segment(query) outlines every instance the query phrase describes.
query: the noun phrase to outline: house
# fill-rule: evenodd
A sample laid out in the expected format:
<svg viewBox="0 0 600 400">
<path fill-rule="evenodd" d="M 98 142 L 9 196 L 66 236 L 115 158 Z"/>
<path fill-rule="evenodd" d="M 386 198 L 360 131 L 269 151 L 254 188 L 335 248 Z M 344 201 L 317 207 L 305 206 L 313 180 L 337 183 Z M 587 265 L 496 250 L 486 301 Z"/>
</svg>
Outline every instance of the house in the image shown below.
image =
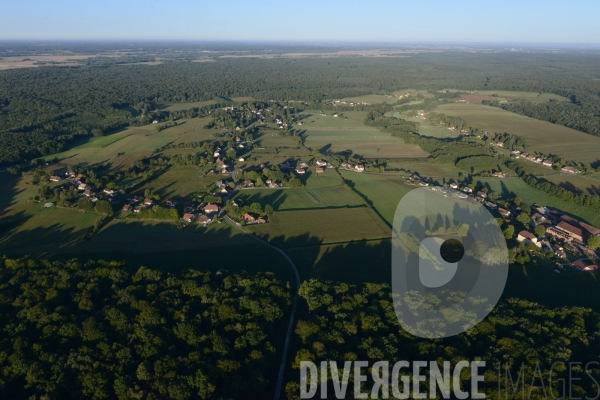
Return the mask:
<svg viewBox="0 0 600 400">
<path fill-rule="evenodd" d="M 262 224 L 266 223 L 266 220 L 263 218 L 259 218 L 255 221 L 257 222 L 255 223 Z"/>
<path fill-rule="evenodd" d="M 86 190 L 88 186 L 86 183 L 80 183 L 78 186 L 78 190 Z"/>
<path fill-rule="evenodd" d="M 498 207 L 498 211 L 501 215 L 505 217 L 509 217 L 511 214 L 511 212 L 510 211 L 505 209 L 501 207 Z"/>
<path fill-rule="evenodd" d="M 296 173 L 299 174 L 305 174 L 306 171 L 304 169 L 300 168 L 296 168 Z"/>
<path fill-rule="evenodd" d="M 127 204 L 128 205 L 124 205 L 122 210 L 125 211 L 131 211 L 131 207 L 132 209 L 131 205 Z"/>
<path fill-rule="evenodd" d="M 327 162 L 323 160 L 317 160 L 316 163 L 316 165 L 321 167 L 326 166 L 327 166 Z"/>
<path fill-rule="evenodd" d="M 484 198 L 484 199 L 487 198 L 487 194 L 485 192 L 479 191 L 477 192 L 477 196 Z"/>
<path fill-rule="evenodd" d="M 240 162 L 244 162 L 246 160 L 242 157 L 241 157 L 237 160 Z"/>
<path fill-rule="evenodd" d="M 184 213 L 183 220 L 186 222 L 191 223 L 196 217 L 196 215 L 191 213 L 186 213 L 185 215 Z"/>
<path fill-rule="evenodd" d="M 96 194 L 89 189 L 86 189 L 83 194 L 87 197 L 91 197 L 95 195 Z"/>
<path fill-rule="evenodd" d="M 583 232 L 581 229 L 567 223 L 563 221 L 556 226 L 548 229 L 548 231 L 552 230 L 550 233 L 554 235 L 555 232 L 557 237 L 558 236 L 562 237 L 568 241 L 577 240 L 575 241 L 583 242 Z"/>
<path fill-rule="evenodd" d="M 215 151 L 213 154 L 213 157 L 220 157 L 220 153 L 219 151 Z"/>
<path fill-rule="evenodd" d="M 202 214 L 198 216 L 198 223 L 201 224 L 206 224 L 212 221 L 207 215 Z"/>
<path fill-rule="evenodd" d="M 166 202 L 165 200 L 165 205 L 170 208 L 172 208 L 176 206 L 176 202 L 171 200 L 167 200 Z"/>
<path fill-rule="evenodd" d="M 472 193 L 473 191 L 474 190 L 466 186 L 462 189 L 464 191 L 462 192 L 468 193 Z"/>
<path fill-rule="evenodd" d="M 332 116 L 336 118 L 338 117 L 338 114 L 336 113 Z"/>
<path fill-rule="evenodd" d="M 62 178 L 58 176 L 52 176 L 48 179 L 53 182 L 57 182 L 61 180 L 62 180 Z"/>
<path fill-rule="evenodd" d="M 247 223 L 254 223 L 256 220 L 253 216 L 247 213 L 244 216 L 244 221 Z"/>
<path fill-rule="evenodd" d="M 590 262 L 585 263 L 587 262 L 577 260 L 572 263 L 572 266 L 577 268 L 581 271 L 594 271 L 598 269 L 598 266 Z"/>
<path fill-rule="evenodd" d="M 526 244 L 530 243 L 534 243 L 536 246 L 541 248 L 541 244 L 535 236 L 535 235 L 528 231 L 524 230 L 518 233 L 517 239 L 519 242 L 523 242 Z"/>
<path fill-rule="evenodd" d="M 104 189 L 103 192 L 108 195 L 111 196 L 115 196 L 118 192 L 116 190 L 108 189 Z"/>
<path fill-rule="evenodd" d="M 546 160 L 548 159 L 544 160 L 543 159 L 542 165 L 546 167 L 552 167 L 553 163 L 551 160 Z"/>
<path fill-rule="evenodd" d="M 481 203 L 482 203 L 486 200 L 483 197 L 479 196 L 475 196 L 475 200 Z"/>
<path fill-rule="evenodd" d="M 206 214 L 214 213 L 219 211 L 219 209 L 218 205 L 214 204 L 209 204 L 204 207 L 204 210 Z"/>
<path fill-rule="evenodd" d="M 448 186 L 450 186 L 450 188 L 454 189 L 458 189 L 458 184 L 454 183 L 452 183 Z"/>
<path fill-rule="evenodd" d="M 144 202 L 144 206 L 149 207 L 153 206 L 154 205 L 154 201 L 151 199 L 145 199 Z"/>
<path fill-rule="evenodd" d="M 315 172 L 318 173 L 323 173 L 324 171 L 325 170 L 321 167 L 319 167 L 315 169 Z"/>
<path fill-rule="evenodd" d="M 569 166 L 563 166 L 561 169 L 562 172 L 565 173 L 574 174 L 578 174 L 580 171 L 576 168 Z"/>
<path fill-rule="evenodd" d="M 231 200 L 230 205 L 232 206 L 239 207 L 239 205 L 235 200 Z"/>
<path fill-rule="evenodd" d="M 364 169 L 364 165 L 360 164 L 359 164 L 355 166 L 356 171 L 361 172 L 363 172 L 365 168 Z"/>
<path fill-rule="evenodd" d="M 489 201 L 484 204 L 491 209 L 497 209 L 498 207 L 497 205 Z"/>
</svg>

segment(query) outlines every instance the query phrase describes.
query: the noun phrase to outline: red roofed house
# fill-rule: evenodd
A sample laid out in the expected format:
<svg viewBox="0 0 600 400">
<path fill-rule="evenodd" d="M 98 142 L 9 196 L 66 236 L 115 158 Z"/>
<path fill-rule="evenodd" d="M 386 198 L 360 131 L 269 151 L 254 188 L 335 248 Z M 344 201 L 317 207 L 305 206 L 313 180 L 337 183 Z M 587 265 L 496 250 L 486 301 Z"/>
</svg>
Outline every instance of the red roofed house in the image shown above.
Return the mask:
<svg viewBox="0 0 600 400">
<path fill-rule="evenodd" d="M 255 222 L 255 218 L 251 215 L 247 213 L 244 216 L 244 221 L 247 223 L 253 223 Z"/>
<path fill-rule="evenodd" d="M 323 173 L 324 171 L 325 170 L 321 167 L 317 167 L 319 168 L 316 168 L 315 172 L 318 173 Z"/>
<path fill-rule="evenodd" d="M 196 215 L 195 214 L 187 213 L 183 216 L 184 221 L 189 223 L 193 221 L 196 217 Z"/>
<path fill-rule="evenodd" d="M 590 264 L 586 265 L 585 263 L 578 260 L 572 263 L 572 266 L 577 268 L 582 271 L 594 271 L 598 269 L 598 266 L 593 264 Z"/>
<path fill-rule="evenodd" d="M 215 204 L 209 204 L 203 208 L 206 214 L 217 212 L 219 211 L 219 207 Z"/>
</svg>

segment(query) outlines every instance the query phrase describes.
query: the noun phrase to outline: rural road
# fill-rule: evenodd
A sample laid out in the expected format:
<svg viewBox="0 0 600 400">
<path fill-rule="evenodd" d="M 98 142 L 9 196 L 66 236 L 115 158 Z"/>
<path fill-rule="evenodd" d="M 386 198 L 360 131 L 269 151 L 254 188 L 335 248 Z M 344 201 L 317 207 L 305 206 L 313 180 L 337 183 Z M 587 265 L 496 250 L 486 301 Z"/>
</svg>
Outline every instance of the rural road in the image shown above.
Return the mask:
<svg viewBox="0 0 600 400">
<path fill-rule="evenodd" d="M 294 293 L 293 302 L 283 351 L 276 388 L 274 396 L 274 400 L 279 400 L 281 389 L 283 384 L 283 380 L 291 336 L 294 326 L 298 300 L 298 293 L 300 285 L 300 277 L 297 269 L 295 265 L 284 251 L 257 237 L 239 225 L 238 225 L 227 216 L 225 216 L 225 220 L 235 228 L 241 231 L 255 240 L 275 250 L 283 256 L 288 261 L 294 272 L 296 280 L 296 287 Z"/>
</svg>

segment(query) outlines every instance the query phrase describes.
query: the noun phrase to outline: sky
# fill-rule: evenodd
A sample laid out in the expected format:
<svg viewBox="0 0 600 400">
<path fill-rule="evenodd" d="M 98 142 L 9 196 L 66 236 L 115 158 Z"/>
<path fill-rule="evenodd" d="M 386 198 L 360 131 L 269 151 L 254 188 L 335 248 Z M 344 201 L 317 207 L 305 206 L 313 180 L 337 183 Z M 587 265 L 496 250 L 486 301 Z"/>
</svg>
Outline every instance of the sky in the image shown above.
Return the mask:
<svg viewBox="0 0 600 400">
<path fill-rule="evenodd" d="M 600 1 L 515 0 L 444 0 L 346 1 L 310 0 L 297 1 L 178 0 L 0 0 L 0 40 L 165 40 L 234 41 L 408 42 L 469 43 L 600 43 Z"/>
</svg>

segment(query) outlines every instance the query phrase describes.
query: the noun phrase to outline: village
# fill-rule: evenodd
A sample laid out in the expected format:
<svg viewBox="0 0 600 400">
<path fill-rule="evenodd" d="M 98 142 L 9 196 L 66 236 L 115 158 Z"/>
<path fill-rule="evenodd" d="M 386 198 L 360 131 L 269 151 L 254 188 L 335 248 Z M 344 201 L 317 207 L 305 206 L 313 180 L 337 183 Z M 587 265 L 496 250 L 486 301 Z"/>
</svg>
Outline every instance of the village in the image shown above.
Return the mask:
<svg viewBox="0 0 600 400">
<path fill-rule="evenodd" d="M 431 186 L 427 180 L 414 173 L 410 179 L 419 182 L 420 186 L 429 187 L 432 191 L 460 199 L 483 204 L 494 215 L 498 215 L 506 229 L 503 230 L 508 243 L 514 240 L 527 251 L 549 256 L 554 260 L 552 264 L 556 273 L 562 273 L 565 266 L 570 266 L 576 271 L 586 272 L 598 270 L 597 261 L 600 257 L 600 252 L 591 248 L 588 244 L 591 237 L 600 242 L 600 229 L 564 214 L 557 210 L 536 204 L 530 206 L 530 214 L 514 203 L 502 206 L 489 199 L 489 192 L 484 188 L 477 190 L 469 186 L 452 183 L 445 186 Z M 518 252 L 517 245 L 511 250 Z"/>
</svg>

